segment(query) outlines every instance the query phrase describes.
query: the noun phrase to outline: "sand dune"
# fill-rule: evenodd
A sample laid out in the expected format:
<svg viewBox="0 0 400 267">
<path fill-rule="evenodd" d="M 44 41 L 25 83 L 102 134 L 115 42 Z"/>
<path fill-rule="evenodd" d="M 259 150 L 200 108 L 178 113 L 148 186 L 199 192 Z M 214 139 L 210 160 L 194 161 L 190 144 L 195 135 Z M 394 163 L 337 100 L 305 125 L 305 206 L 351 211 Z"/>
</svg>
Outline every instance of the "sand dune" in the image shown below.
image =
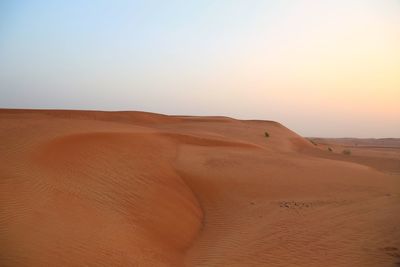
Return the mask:
<svg viewBox="0 0 400 267">
<path fill-rule="evenodd" d="M 315 145 L 276 122 L 238 120 L 222 117 L 171 116 L 141 112 L 53 111 L 43 110 L 12 110 L 2 109 L 0 115 L 0 266 L 395 266 L 400 265 L 400 150 L 392 146 L 373 148 L 351 147 L 351 156 L 340 153 L 350 144 L 315 141 Z"/>
<path fill-rule="evenodd" d="M 369 139 L 341 138 L 333 139 L 335 138 L 311 138 L 311 140 L 319 150 L 325 151 L 330 150 L 331 153 L 320 153 L 319 156 L 338 160 L 344 160 L 353 162 L 363 164 L 382 171 L 386 173 L 400 174 L 400 138 Z M 349 151 L 352 157 L 343 157 L 343 151 Z"/>
</svg>

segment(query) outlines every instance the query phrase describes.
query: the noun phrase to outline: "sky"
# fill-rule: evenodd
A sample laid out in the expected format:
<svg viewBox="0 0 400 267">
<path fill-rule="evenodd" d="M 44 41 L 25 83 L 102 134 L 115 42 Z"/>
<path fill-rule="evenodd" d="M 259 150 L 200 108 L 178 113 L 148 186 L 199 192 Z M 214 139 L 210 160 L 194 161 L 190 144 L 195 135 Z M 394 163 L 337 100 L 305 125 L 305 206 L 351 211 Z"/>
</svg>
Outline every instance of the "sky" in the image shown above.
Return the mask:
<svg viewBox="0 0 400 267">
<path fill-rule="evenodd" d="M 139 110 L 166 114 L 195 115 L 220 115 L 243 119 L 256 119 L 275 120 L 304 136 L 337 137 L 400 137 L 400 0 L 327 0 L 323 1 L 299 0 L 264 1 L 250 0 L 179 1 L 65 0 L 16 0 L 12 1 L 0 1 L 0 108 L 92 109 L 99 110 Z"/>
</svg>

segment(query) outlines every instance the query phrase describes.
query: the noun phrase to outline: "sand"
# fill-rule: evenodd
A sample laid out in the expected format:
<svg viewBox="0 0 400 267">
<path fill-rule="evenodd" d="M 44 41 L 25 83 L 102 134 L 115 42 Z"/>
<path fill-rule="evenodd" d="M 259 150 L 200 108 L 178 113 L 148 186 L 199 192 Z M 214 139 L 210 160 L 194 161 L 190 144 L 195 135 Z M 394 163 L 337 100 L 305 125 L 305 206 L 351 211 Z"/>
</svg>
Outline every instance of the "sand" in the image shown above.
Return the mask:
<svg viewBox="0 0 400 267">
<path fill-rule="evenodd" d="M 140 112 L 13 110 L 1 109 L 0 114 L 0 266 L 298 266 L 400 266 L 400 148 L 393 145 L 391 138 L 383 145 L 357 145 L 357 143 L 318 139 L 314 144 L 278 123 L 270 121 L 249 121 L 220 117 L 171 116 Z M 351 155 L 342 154 L 343 149 L 351 149 Z"/>
</svg>

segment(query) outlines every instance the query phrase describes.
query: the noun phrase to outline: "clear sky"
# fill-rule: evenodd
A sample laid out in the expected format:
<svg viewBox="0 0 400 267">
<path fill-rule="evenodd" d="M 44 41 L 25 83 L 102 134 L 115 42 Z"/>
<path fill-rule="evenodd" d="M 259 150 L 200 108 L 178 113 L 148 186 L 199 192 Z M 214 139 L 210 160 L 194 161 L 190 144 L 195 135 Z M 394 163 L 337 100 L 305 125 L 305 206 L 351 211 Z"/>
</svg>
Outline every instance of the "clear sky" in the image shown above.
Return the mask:
<svg viewBox="0 0 400 267">
<path fill-rule="evenodd" d="M 0 1 L 0 107 L 120 110 L 140 110 L 170 114 L 199 115 L 225 115 L 238 118 L 276 120 L 304 136 L 349 137 L 400 137 L 400 0 L 328 0 L 324 1 L 296 0 L 269 1 L 243 0 L 152 1 L 58 0 L 16 1 Z"/>
</svg>

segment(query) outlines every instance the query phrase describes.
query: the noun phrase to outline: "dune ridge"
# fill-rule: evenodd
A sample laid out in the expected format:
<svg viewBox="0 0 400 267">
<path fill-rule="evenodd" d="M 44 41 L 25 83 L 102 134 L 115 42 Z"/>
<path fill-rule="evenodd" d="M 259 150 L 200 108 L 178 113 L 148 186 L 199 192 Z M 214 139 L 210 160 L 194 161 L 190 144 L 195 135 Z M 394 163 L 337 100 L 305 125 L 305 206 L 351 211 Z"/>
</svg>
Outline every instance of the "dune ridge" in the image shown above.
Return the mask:
<svg viewBox="0 0 400 267">
<path fill-rule="evenodd" d="M 400 153 L 374 154 L 375 160 L 360 152 L 353 157 L 327 151 L 325 145 L 315 145 L 278 123 L 270 121 L 240 120 L 224 117 L 171 116 L 142 112 L 120 112 L 49 110 L 22 110 L 0 109 L 0 266 L 396 266 L 400 261 L 400 171 Z"/>
</svg>

